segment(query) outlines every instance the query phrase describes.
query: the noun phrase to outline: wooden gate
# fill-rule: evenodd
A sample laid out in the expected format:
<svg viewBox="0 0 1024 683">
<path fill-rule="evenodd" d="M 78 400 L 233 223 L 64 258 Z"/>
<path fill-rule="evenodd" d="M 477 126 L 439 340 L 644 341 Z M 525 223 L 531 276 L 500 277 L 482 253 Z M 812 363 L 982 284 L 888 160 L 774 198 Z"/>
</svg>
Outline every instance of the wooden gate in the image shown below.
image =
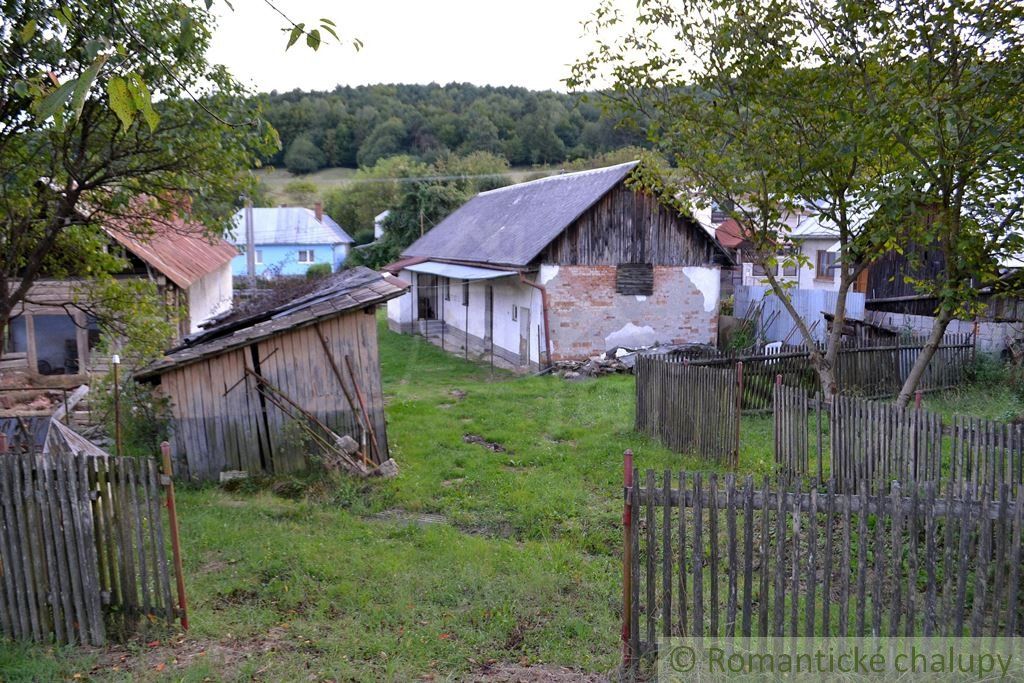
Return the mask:
<svg viewBox="0 0 1024 683">
<path fill-rule="evenodd" d="M 691 365 L 683 360 L 638 355 L 634 369 L 637 392 L 635 426 L 637 430 L 659 439 L 667 447 L 680 453 L 690 453 L 733 468 L 738 464 L 740 407 L 739 402 L 743 389 L 743 364 L 725 370 Z"/>
<path fill-rule="evenodd" d="M 100 456 L 59 452 L 46 455 L 0 453 L 0 632 L 12 639 L 103 645 L 111 629 L 121 635 L 151 622 L 170 624 L 179 616 L 186 627 L 184 590 L 176 542 L 172 544 L 178 597 L 172 599 L 172 572 L 167 549 L 169 537 L 176 536 L 176 520 L 170 518 L 168 530 L 161 509 L 162 488 L 166 490 L 169 510 L 173 510 L 173 484 L 158 472 L 156 459 Z"/>
</svg>

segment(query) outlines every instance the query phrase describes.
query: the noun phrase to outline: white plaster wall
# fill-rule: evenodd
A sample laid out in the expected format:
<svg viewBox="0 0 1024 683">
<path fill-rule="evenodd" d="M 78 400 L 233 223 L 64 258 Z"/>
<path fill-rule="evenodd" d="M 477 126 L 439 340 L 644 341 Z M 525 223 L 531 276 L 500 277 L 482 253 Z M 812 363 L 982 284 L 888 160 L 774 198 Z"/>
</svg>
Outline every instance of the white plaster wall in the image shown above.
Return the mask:
<svg viewBox="0 0 1024 683">
<path fill-rule="evenodd" d="M 796 280 L 799 289 L 819 289 L 829 291 L 839 291 L 839 274 L 837 269 L 833 269 L 832 278 L 816 278 L 817 251 L 826 250 L 836 243 L 835 239 L 829 238 L 827 239 L 805 239 L 801 245 L 801 254 L 807 259 L 808 264 L 799 267 L 795 278 L 791 277 L 780 278 L 784 281 Z M 753 275 L 754 263 L 745 261 L 742 265 L 742 284 L 749 286 L 767 286 L 768 282 L 766 278 Z"/>
<path fill-rule="evenodd" d="M 188 291 L 190 332 L 195 332 L 199 330 L 199 325 L 231 308 L 233 299 L 233 281 L 230 261 L 218 269 L 202 277 L 191 286 Z"/>
</svg>

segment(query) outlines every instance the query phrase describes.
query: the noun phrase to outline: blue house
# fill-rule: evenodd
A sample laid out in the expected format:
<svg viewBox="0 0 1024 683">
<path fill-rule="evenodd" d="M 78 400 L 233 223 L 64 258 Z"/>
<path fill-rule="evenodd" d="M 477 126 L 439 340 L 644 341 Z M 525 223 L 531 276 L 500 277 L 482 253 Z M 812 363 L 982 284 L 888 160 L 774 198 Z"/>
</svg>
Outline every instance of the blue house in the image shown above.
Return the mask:
<svg viewBox="0 0 1024 683">
<path fill-rule="evenodd" d="M 344 262 L 354 241 L 337 222 L 323 213 L 322 204 L 318 203 L 314 209 L 299 207 L 283 207 L 240 209 L 233 217 L 234 227 L 227 239 L 242 251 L 232 262 L 233 275 L 242 276 L 247 274 L 246 243 L 246 212 L 250 212 L 253 227 L 256 275 L 303 275 L 312 264 L 327 263 L 334 271 Z"/>
</svg>

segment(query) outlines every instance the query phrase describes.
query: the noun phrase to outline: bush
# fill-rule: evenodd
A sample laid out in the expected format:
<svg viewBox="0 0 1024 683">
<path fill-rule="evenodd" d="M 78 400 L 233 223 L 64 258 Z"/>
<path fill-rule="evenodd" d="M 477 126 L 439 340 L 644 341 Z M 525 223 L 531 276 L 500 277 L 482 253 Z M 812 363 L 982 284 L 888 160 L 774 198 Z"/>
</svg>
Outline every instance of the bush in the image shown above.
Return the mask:
<svg viewBox="0 0 1024 683">
<path fill-rule="evenodd" d="M 322 167 L 324 163 L 324 155 L 308 136 L 300 136 L 295 139 L 289 147 L 284 158 L 285 165 L 290 172 L 297 174 L 311 173 Z"/>
<path fill-rule="evenodd" d="M 310 266 L 309 267 L 306 272 L 306 277 L 309 279 L 316 279 L 328 276 L 332 273 L 332 268 L 330 264 L 326 263 L 317 263 Z"/>
<path fill-rule="evenodd" d="M 1007 381 L 1007 368 L 998 355 L 987 353 L 978 353 L 973 362 L 967 369 L 966 375 L 969 381 L 979 384 L 993 385 L 1002 384 Z"/>
<path fill-rule="evenodd" d="M 158 393 L 154 386 L 133 381 L 127 369 L 120 378 L 120 412 L 122 455 L 141 456 L 152 456 L 158 454 L 161 442 L 169 438 L 172 415 L 170 398 Z M 97 384 L 96 391 L 97 403 L 104 416 L 104 425 L 111 442 L 110 453 L 114 452 L 115 426 L 115 417 L 112 372 Z"/>
</svg>

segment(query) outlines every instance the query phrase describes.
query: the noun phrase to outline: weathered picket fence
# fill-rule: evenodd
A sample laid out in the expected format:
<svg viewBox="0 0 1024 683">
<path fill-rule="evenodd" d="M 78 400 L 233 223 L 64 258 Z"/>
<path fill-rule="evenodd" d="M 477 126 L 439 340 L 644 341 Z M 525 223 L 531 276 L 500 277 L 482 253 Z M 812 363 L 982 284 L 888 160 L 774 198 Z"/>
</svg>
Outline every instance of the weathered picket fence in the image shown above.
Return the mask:
<svg viewBox="0 0 1024 683">
<path fill-rule="evenodd" d="M 1024 503 L 1020 488 L 1013 497 L 1007 484 L 974 497 L 969 487 L 962 497 L 941 497 L 933 484 L 905 492 L 895 483 L 888 493 L 841 493 L 830 483 L 820 488 L 777 487 L 766 481 L 758 487 L 749 476 L 741 484 L 729 473 L 721 486 L 716 474 L 665 471 L 659 484 L 653 469 L 642 480 L 626 451 L 623 642 L 625 663 L 634 665 L 639 657 L 656 653 L 658 636 L 961 636 L 1024 635 L 1021 534 Z"/>
<path fill-rule="evenodd" d="M 674 359 L 662 356 L 639 356 L 636 361 L 636 405 L 635 426 L 637 430 L 659 440 L 667 447 L 679 452 L 691 452 L 730 467 L 735 467 L 738 461 L 740 409 L 739 400 L 743 384 L 743 364 L 738 364 L 735 369 L 724 370 L 690 365 L 682 359 Z"/>
<path fill-rule="evenodd" d="M 926 410 L 920 404 L 920 393 L 915 405 L 902 408 L 892 404 L 842 396 L 834 397 L 832 405 L 809 399 L 802 389 L 777 384 L 774 405 L 774 436 L 775 460 L 779 473 L 787 477 L 817 476 L 819 482 L 829 477 L 856 491 L 863 480 L 871 491 L 879 487 L 885 490 L 894 479 L 904 484 L 933 482 L 943 491 L 951 486 L 955 494 L 965 486 L 985 486 L 997 491 L 1003 483 L 1014 485 L 1024 483 L 1024 425 L 1003 423 L 977 418 L 955 416 L 949 424 L 938 413 Z M 824 468 L 824 457 L 821 446 L 827 425 L 829 446 L 828 469 Z M 810 464 L 812 450 L 810 443 L 816 434 L 818 444 L 815 471 Z M 809 406 L 813 403 L 818 410 L 817 425 L 809 419 Z"/>
<path fill-rule="evenodd" d="M 159 472 L 156 459 L 102 456 L 57 452 L 45 455 L 30 453 L 0 453 L 0 632 L 11 639 L 102 645 L 111 631 L 126 633 L 153 622 L 169 624 L 179 617 L 187 628 L 184 590 L 178 546 L 172 482 Z M 168 511 L 167 527 L 161 508 L 165 492 Z M 172 538 L 173 567 L 168 558 L 168 543 Z M 177 598 L 172 597 L 171 580 L 176 582 Z"/>
<path fill-rule="evenodd" d="M 924 337 L 897 339 L 887 343 L 876 341 L 866 344 L 860 342 L 845 344 L 839 350 L 836 362 L 836 377 L 845 394 L 863 397 L 878 398 L 897 395 L 925 343 Z M 750 355 L 692 358 L 689 365 L 728 369 L 742 362 L 744 367 L 744 381 L 742 407 L 744 411 L 771 411 L 773 402 L 775 378 L 780 374 L 786 386 L 801 387 L 811 395 L 819 390 L 818 377 L 811 363 L 809 351 L 804 347 L 783 347 L 778 352 Z M 974 340 L 971 334 L 948 334 L 941 342 L 919 383 L 919 388 L 928 391 L 950 388 L 962 382 L 974 356 Z M 686 352 L 681 352 L 677 357 L 683 358 Z"/>
</svg>

